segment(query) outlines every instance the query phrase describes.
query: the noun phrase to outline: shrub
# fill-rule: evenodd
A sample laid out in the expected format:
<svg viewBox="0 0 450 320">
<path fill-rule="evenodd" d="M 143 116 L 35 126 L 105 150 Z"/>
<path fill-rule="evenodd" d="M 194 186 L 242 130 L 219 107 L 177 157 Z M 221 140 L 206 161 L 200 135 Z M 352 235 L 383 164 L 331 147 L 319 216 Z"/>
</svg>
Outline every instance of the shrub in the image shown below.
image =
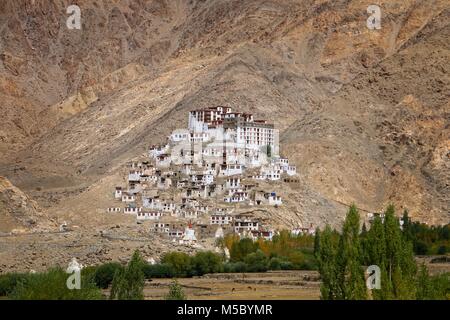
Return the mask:
<svg viewBox="0 0 450 320">
<path fill-rule="evenodd" d="M 245 263 L 241 262 L 229 262 L 224 264 L 223 269 L 225 273 L 242 273 L 247 271 L 247 266 Z"/>
<path fill-rule="evenodd" d="M 282 261 L 280 264 L 281 270 L 290 270 L 294 269 L 292 263 L 288 261 Z"/>
<path fill-rule="evenodd" d="M 258 250 L 255 252 L 247 255 L 244 261 L 247 265 L 247 268 L 248 272 L 264 272 L 268 270 L 268 260 L 264 253 L 260 250 Z"/>
<path fill-rule="evenodd" d="M 112 282 L 116 271 L 122 269 L 123 267 L 122 265 L 116 262 L 111 262 L 113 263 L 107 263 L 96 267 L 93 276 L 95 284 L 100 288 L 105 289 L 109 287 L 109 286 Z"/>
<path fill-rule="evenodd" d="M 280 259 L 276 257 L 272 257 L 269 262 L 269 267 L 268 265 L 269 270 L 281 270 L 281 259 Z"/>
<path fill-rule="evenodd" d="M 171 265 L 167 264 L 159 264 L 151 265 L 147 264 L 149 265 L 144 266 L 143 271 L 146 279 L 157 278 L 170 278 L 174 277 L 176 273 L 174 269 Z"/>
<path fill-rule="evenodd" d="M 198 252 L 192 259 L 192 266 L 195 274 L 200 276 L 209 273 L 216 273 L 222 271 L 222 260 L 220 256 L 210 251 L 205 252 Z"/>
<path fill-rule="evenodd" d="M 20 281 L 15 288 L 10 294 L 9 297 L 13 299 L 24 300 L 92 300 L 101 299 L 102 295 L 100 291 L 90 279 L 82 276 L 81 283 L 81 289 L 77 290 L 78 289 L 71 290 L 67 288 L 66 282 L 69 276 L 65 271 L 60 268 L 54 268 L 44 273 L 32 274 L 28 275 L 25 281 Z"/>
<path fill-rule="evenodd" d="M 181 287 L 175 279 L 171 284 L 169 288 L 169 292 L 167 296 L 164 298 L 167 300 L 186 300 L 186 297 Z"/>
<path fill-rule="evenodd" d="M 183 277 L 192 275 L 192 259 L 188 254 L 180 252 L 171 252 L 164 255 L 161 261 L 163 264 L 167 264 L 171 266 L 172 267 L 174 271 L 176 276 Z"/>
<path fill-rule="evenodd" d="M 0 275 L 0 296 L 6 296 L 10 294 L 15 288 L 18 284 L 20 282 L 24 281 L 28 278 L 29 274 L 21 273 L 10 273 L 8 274 Z"/>
</svg>

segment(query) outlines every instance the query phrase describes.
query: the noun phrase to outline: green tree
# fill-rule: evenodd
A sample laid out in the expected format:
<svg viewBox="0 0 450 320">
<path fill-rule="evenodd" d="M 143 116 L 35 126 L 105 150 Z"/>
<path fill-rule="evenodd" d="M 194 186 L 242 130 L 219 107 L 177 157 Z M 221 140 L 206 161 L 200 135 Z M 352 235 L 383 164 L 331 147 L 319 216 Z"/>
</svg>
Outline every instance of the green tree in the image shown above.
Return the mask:
<svg viewBox="0 0 450 320">
<path fill-rule="evenodd" d="M 391 294 L 392 290 L 390 281 L 388 280 L 388 276 L 386 270 L 386 243 L 384 227 L 381 217 L 378 216 L 373 219 L 372 225 L 366 236 L 364 248 L 365 265 L 376 265 L 380 267 L 381 273 L 381 289 L 376 289 L 372 290 L 372 298 L 376 299 L 385 300 L 392 298 Z"/>
<path fill-rule="evenodd" d="M 177 276 L 182 277 L 188 276 L 192 274 L 193 270 L 192 262 L 192 258 L 188 254 L 181 252 L 170 252 L 163 256 L 161 261 L 163 264 L 167 264 L 171 266 Z"/>
<path fill-rule="evenodd" d="M 94 276 L 94 280 L 96 284 L 99 288 L 106 289 L 112 282 L 116 271 L 123 268 L 120 264 L 116 262 L 111 262 L 113 263 L 106 263 L 95 268 Z"/>
<path fill-rule="evenodd" d="M 230 259 L 232 262 L 243 261 L 246 256 L 251 253 L 255 252 L 258 248 L 258 244 L 253 242 L 252 240 L 248 238 L 244 238 L 237 242 L 234 242 L 231 247 L 230 254 Z"/>
<path fill-rule="evenodd" d="M 345 219 L 341 236 L 339 240 L 336 263 L 337 269 L 337 281 L 338 287 L 337 296 L 339 299 L 352 300 L 359 300 L 367 298 L 367 292 L 364 271 L 362 267 L 362 261 L 361 246 L 359 237 L 360 229 L 360 219 L 358 211 L 355 205 L 352 205 L 349 210 Z"/>
<path fill-rule="evenodd" d="M 168 295 L 166 295 L 165 299 L 168 300 L 186 300 L 186 296 L 183 291 L 181 286 L 175 279 L 171 284 L 169 288 L 169 292 Z"/>
<path fill-rule="evenodd" d="M 142 258 L 138 250 L 136 250 L 127 266 L 124 268 L 116 270 L 113 280 L 110 297 L 110 299 L 127 300 L 140 300 L 144 299 L 143 291 L 145 282 L 145 278 L 143 270 L 146 263 Z"/>
<path fill-rule="evenodd" d="M 199 275 L 203 275 L 207 273 L 216 273 L 221 271 L 222 265 L 222 260 L 220 256 L 210 251 L 204 252 L 198 252 L 192 259 L 192 264 L 196 274 Z"/>
<path fill-rule="evenodd" d="M 333 239 L 333 232 L 328 224 L 322 233 L 321 231 L 319 249 L 317 257 L 321 279 L 322 280 L 320 289 L 321 293 L 321 299 L 326 300 L 333 300 L 337 299 L 337 279 L 336 256 L 336 246 Z"/>
<path fill-rule="evenodd" d="M 258 251 L 249 254 L 245 257 L 244 261 L 247 265 L 247 270 L 250 272 L 264 272 L 268 270 L 268 260 L 264 253 L 260 250 L 256 250 Z"/>
<path fill-rule="evenodd" d="M 314 240 L 314 255 L 317 256 L 320 250 L 320 229 L 317 227 L 315 231 Z"/>
<path fill-rule="evenodd" d="M 415 295 L 415 279 L 417 270 L 412 247 L 412 243 L 406 240 L 401 231 L 399 221 L 395 214 L 395 210 L 393 205 L 389 205 L 385 213 L 384 224 L 385 243 L 386 249 L 385 269 L 387 274 L 388 282 L 384 284 L 391 292 L 392 299 L 414 299 Z M 381 285 L 383 286 L 383 281 Z"/>
</svg>

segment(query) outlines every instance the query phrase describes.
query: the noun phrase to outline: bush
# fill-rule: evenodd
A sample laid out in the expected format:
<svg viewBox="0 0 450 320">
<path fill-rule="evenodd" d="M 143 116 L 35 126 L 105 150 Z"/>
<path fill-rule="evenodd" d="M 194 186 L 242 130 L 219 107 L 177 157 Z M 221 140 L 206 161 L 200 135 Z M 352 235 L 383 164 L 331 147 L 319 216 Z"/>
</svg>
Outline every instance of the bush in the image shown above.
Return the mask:
<svg viewBox="0 0 450 320">
<path fill-rule="evenodd" d="M 194 273 L 199 276 L 209 273 L 214 273 L 221 272 L 222 268 L 222 260 L 220 256 L 212 252 L 208 251 L 206 252 L 198 252 L 192 259 L 192 265 Z"/>
<path fill-rule="evenodd" d="M 21 273 L 10 273 L 8 274 L 0 275 L 0 296 L 6 296 L 10 294 L 15 288 L 18 284 L 20 282 L 24 281 L 28 278 L 29 274 Z"/>
<path fill-rule="evenodd" d="M 169 292 L 167 296 L 164 298 L 167 300 L 186 300 L 186 297 L 181 287 L 176 280 L 172 282 L 169 288 Z"/>
<path fill-rule="evenodd" d="M 288 261 L 282 261 L 280 264 L 281 270 L 293 270 L 294 268 L 292 263 Z"/>
<path fill-rule="evenodd" d="M 165 254 L 161 260 L 163 264 L 167 264 L 171 266 L 174 271 L 176 276 L 180 277 L 184 277 L 192 275 L 192 258 L 188 254 L 180 252 L 172 252 Z"/>
<path fill-rule="evenodd" d="M 175 277 L 176 273 L 174 269 L 171 265 L 167 264 L 161 264 L 149 265 L 149 264 L 145 266 L 144 267 L 143 271 L 146 279 L 157 278 L 170 278 Z"/>
<path fill-rule="evenodd" d="M 280 259 L 276 257 L 272 257 L 269 262 L 268 268 L 270 269 L 268 270 L 281 270 L 281 259 Z"/>
<path fill-rule="evenodd" d="M 96 267 L 93 276 L 94 281 L 96 285 L 100 288 L 105 289 L 109 287 L 109 286 L 112 282 L 116 271 L 122 269 L 123 267 L 122 265 L 116 262 L 111 262 L 113 263 L 107 263 Z"/>
<path fill-rule="evenodd" d="M 223 269 L 225 273 L 242 273 L 247 271 L 247 266 L 245 263 L 241 262 L 229 262 L 224 264 Z"/>
<path fill-rule="evenodd" d="M 20 281 L 15 288 L 9 295 L 10 298 L 20 300 L 96 300 L 102 298 L 102 294 L 92 281 L 85 277 L 82 277 L 81 282 L 81 289 L 77 290 L 78 289 L 71 290 L 67 288 L 66 282 L 69 276 L 65 271 L 60 268 L 54 268 L 44 273 L 32 274 L 28 275 L 25 281 Z"/>
<path fill-rule="evenodd" d="M 268 270 L 268 260 L 264 253 L 260 250 L 258 250 L 255 252 L 247 255 L 244 261 L 247 265 L 247 268 L 248 272 L 264 272 Z"/>
</svg>

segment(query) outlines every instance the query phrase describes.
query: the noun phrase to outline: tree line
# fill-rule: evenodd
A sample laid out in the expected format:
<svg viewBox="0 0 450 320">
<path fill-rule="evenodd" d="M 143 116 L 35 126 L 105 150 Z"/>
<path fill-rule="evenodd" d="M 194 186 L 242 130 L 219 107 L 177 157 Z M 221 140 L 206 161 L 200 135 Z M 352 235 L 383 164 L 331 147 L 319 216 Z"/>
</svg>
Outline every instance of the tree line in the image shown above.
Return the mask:
<svg viewBox="0 0 450 320">
<path fill-rule="evenodd" d="M 410 237 L 408 221 L 402 230 L 393 206 L 389 206 L 384 215 L 384 219 L 378 216 L 373 221 L 369 230 L 360 226 L 360 218 L 357 208 L 353 205 L 349 209 L 340 234 L 328 226 L 321 232 L 316 232 L 315 246 L 314 251 L 317 259 L 322 282 L 320 290 L 322 299 L 331 300 L 352 300 L 375 299 L 379 300 L 398 299 L 445 299 L 450 298 L 450 289 L 448 274 L 433 277 L 429 275 L 424 264 L 418 269 L 414 256 L 413 242 Z M 366 266 L 377 265 L 380 269 L 380 288 L 369 290 L 366 284 Z"/>
</svg>

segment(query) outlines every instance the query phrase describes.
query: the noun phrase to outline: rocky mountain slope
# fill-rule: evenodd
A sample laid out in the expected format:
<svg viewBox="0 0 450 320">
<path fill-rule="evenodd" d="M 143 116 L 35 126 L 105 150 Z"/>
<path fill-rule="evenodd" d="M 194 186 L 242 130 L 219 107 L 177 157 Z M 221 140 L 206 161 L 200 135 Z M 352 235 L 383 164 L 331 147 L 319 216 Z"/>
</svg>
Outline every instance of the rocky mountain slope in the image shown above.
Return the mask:
<svg viewBox="0 0 450 320">
<path fill-rule="evenodd" d="M 14 186 L 5 178 L 0 176 L 0 233 L 18 233 L 30 231 L 45 230 L 50 230 L 55 227 L 55 224 L 46 216 L 42 213 L 42 211 L 37 204 L 20 190 Z"/>
<path fill-rule="evenodd" d="M 289 197 L 285 210 L 270 213 L 278 223 L 340 223 L 347 205 L 353 202 L 366 211 L 379 211 L 389 202 L 408 209 L 413 216 L 429 223 L 441 223 L 450 221 L 449 58 L 450 6 L 447 1 L 392 1 L 380 3 L 383 16 L 381 30 L 369 30 L 366 25 L 368 1 L 284 0 L 165 0 L 77 1 L 82 10 L 83 30 L 67 30 L 65 25 L 67 1 L 5 0 L 0 5 L 0 172 L 33 197 L 55 217 L 64 213 L 81 222 L 96 215 L 96 199 L 108 197 L 111 180 L 123 163 L 143 153 L 148 145 L 164 141 L 172 129 L 186 126 L 186 112 L 192 108 L 219 104 L 254 113 L 259 117 L 273 120 L 282 133 L 282 150 L 298 167 L 301 182 L 288 191 Z"/>
</svg>

